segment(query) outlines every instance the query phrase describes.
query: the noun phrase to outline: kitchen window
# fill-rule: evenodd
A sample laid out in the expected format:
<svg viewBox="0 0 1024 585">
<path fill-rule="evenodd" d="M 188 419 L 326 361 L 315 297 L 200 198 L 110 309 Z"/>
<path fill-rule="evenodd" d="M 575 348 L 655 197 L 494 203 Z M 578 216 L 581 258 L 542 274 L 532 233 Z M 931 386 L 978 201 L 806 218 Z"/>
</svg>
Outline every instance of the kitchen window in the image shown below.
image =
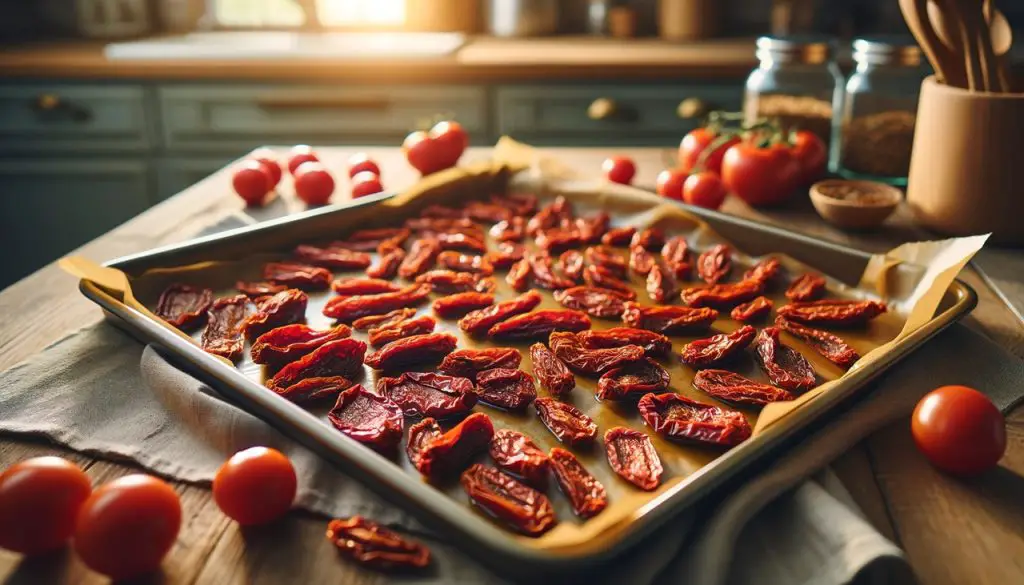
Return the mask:
<svg viewBox="0 0 1024 585">
<path fill-rule="evenodd" d="M 400 27 L 406 23 L 406 0 L 212 0 L 214 20 L 220 28 L 295 28 L 307 26 L 316 21 L 322 28 L 387 28 Z M 307 18 L 307 7 L 316 11 L 313 19 Z"/>
</svg>

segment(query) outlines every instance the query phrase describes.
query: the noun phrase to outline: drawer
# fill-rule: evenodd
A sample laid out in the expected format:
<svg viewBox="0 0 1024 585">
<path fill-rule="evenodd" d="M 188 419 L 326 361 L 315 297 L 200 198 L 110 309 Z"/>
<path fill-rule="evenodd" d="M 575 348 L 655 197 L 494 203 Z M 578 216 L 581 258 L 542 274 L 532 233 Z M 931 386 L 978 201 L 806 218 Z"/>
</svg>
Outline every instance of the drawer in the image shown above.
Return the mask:
<svg viewBox="0 0 1024 585">
<path fill-rule="evenodd" d="M 358 86 L 234 85 L 163 86 L 159 92 L 166 144 L 169 149 L 179 151 L 246 150 L 265 144 L 365 144 L 396 145 L 411 131 L 423 126 L 439 115 L 452 116 L 462 124 L 478 144 L 490 138 L 487 126 L 485 91 L 482 87 Z"/>
<path fill-rule="evenodd" d="M 739 110 L 742 97 L 742 85 L 673 85 L 656 85 L 514 86 L 502 87 L 497 90 L 497 108 L 501 133 L 538 145 L 620 145 L 659 146 L 676 144 L 684 134 L 698 125 L 706 113 L 715 109 Z"/>
<path fill-rule="evenodd" d="M 0 151 L 21 153 L 28 151 L 109 152 L 136 152 L 149 146 L 151 135 L 146 106 L 146 90 L 140 86 L 125 85 L 23 84 L 0 84 Z"/>
</svg>

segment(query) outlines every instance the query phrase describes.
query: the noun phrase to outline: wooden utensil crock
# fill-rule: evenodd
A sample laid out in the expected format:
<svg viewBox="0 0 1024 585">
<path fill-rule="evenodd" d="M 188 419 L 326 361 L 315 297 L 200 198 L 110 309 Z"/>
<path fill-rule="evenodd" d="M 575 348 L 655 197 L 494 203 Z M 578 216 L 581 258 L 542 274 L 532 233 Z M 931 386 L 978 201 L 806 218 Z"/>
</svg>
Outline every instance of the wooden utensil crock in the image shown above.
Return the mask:
<svg viewBox="0 0 1024 585">
<path fill-rule="evenodd" d="M 992 232 L 992 242 L 1024 246 L 1024 128 L 1024 93 L 998 93 L 974 92 L 938 83 L 931 75 L 923 81 L 920 94 L 908 181 L 907 200 L 919 223 L 928 228 L 951 235 L 964 235 Z"/>
</svg>

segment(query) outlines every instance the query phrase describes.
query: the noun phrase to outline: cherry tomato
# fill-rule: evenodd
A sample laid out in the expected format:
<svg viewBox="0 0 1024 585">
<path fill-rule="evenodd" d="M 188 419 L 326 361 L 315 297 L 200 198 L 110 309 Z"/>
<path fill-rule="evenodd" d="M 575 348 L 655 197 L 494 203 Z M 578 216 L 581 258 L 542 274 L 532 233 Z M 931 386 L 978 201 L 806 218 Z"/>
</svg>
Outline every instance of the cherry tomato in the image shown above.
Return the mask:
<svg viewBox="0 0 1024 585">
<path fill-rule="evenodd" d="M 447 152 L 450 157 L 454 157 L 452 164 L 453 166 L 469 144 L 469 138 L 468 134 L 462 126 L 457 121 L 440 121 L 431 129 L 430 134 L 436 142 L 442 144 L 443 150 Z"/>
<path fill-rule="evenodd" d="M 275 154 L 271 149 L 265 148 L 260 148 L 251 153 L 248 158 L 260 162 L 268 172 L 271 178 L 270 191 L 278 185 L 283 173 L 281 166 Z"/>
<path fill-rule="evenodd" d="M 364 171 L 355 175 L 352 179 L 352 198 L 358 198 L 382 192 L 384 189 L 382 184 L 378 175 L 368 171 Z"/>
<path fill-rule="evenodd" d="M 458 122 L 448 121 L 437 123 L 429 132 L 417 131 L 412 133 L 407 136 L 402 145 L 402 150 L 410 164 L 424 175 L 430 174 L 455 166 L 468 144 L 468 135 Z"/>
<path fill-rule="evenodd" d="M 155 571 L 174 543 L 181 525 L 182 515 L 180 500 L 172 487 L 162 480 L 146 475 L 136 474 L 119 478 L 97 488 L 86 501 L 78 515 L 74 538 L 74 549 L 88 567 L 115 580 L 131 578 Z"/>
<path fill-rule="evenodd" d="M 952 385 L 938 388 L 925 395 L 917 405 L 912 416 L 911 430 L 917 447 L 937 468 L 954 475 L 973 475 L 994 467 L 1005 452 L 1006 446 L 1006 428 L 1003 416 L 989 398 L 977 390 L 964 386 Z"/>
<path fill-rule="evenodd" d="M 91 483 L 88 477 L 77 465 L 59 457 L 48 456 L 29 459 L 13 465 L 0 475 L 0 548 L 28 555 L 33 555 L 51 551 L 64 545 L 73 534 L 75 518 L 79 510 L 91 492 Z"/>
<path fill-rule="evenodd" d="M 306 162 L 314 162 L 319 161 L 317 154 L 313 151 L 311 147 L 307 145 L 296 145 L 290 150 L 287 167 L 290 173 L 294 176 L 299 166 Z"/>
<path fill-rule="evenodd" d="M 658 174 L 656 185 L 656 193 L 664 197 L 681 201 L 683 200 L 683 185 L 689 175 L 680 169 L 667 169 Z"/>
<path fill-rule="evenodd" d="M 825 174 L 828 152 L 826 145 L 816 134 L 805 130 L 795 131 L 791 149 L 801 169 L 801 177 L 800 184 L 806 185 L 815 182 Z"/>
<path fill-rule="evenodd" d="M 725 199 L 727 192 L 724 184 L 718 174 L 710 171 L 703 171 L 687 177 L 683 187 L 683 201 L 689 204 L 715 210 L 719 208 Z"/>
<path fill-rule="evenodd" d="M 605 176 L 609 181 L 621 184 L 629 185 L 636 173 L 636 167 L 634 162 L 630 158 L 621 156 L 607 158 L 601 166 Z"/>
<path fill-rule="evenodd" d="M 679 163 L 681 170 L 687 173 L 693 173 L 704 150 L 719 138 L 718 134 L 706 128 L 698 128 L 685 135 L 681 142 L 679 150 Z M 711 151 L 704 160 L 703 169 L 720 173 L 723 158 L 727 149 L 741 140 L 737 137 L 733 137 Z"/>
<path fill-rule="evenodd" d="M 262 162 L 255 160 L 245 160 L 238 165 L 233 172 L 232 179 L 232 185 L 236 193 L 250 206 L 258 206 L 263 204 L 272 187 L 272 177 L 270 172 Z"/>
<path fill-rule="evenodd" d="M 296 195 L 309 206 L 317 206 L 327 204 L 335 188 L 335 181 L 324 165 L 318 162 L 312 161 L 301 164 L 295 171 L 294 186 Z"/>
<path fill-rule="evenodd" d="M 723 159 L 721 177 L 729 191 L 753 206 L 771 206 L 784 202 L 798 185 L 801 174 L 801 169 L 790 148 L 783 144 L 776 144 L 765 147 L 749 142 L 742 142 L 732 146 L 727 150 Z"/>
<path fill-rule="evenodd" d="M 366 153 L 357 153 L 348 160 L 348 171 L 350 179 L 358 174 L 364 172 L 370 172 L 378 176 L 380 175 L 380 169 L 376 162 L 369 158 Z"/>
<path fill-rule="evenodd" d="M 296 494 L 297 482 L 295 470 L 289 459 L 279 451 L 264 447 L 254 447 L 236 453 L 218 470 L 213 483 L 213 497 L 219 508 L 229 517 L 243 525 L 263 524 L 274 520 L 285 514 L 291 507 Z"/>
</svg>

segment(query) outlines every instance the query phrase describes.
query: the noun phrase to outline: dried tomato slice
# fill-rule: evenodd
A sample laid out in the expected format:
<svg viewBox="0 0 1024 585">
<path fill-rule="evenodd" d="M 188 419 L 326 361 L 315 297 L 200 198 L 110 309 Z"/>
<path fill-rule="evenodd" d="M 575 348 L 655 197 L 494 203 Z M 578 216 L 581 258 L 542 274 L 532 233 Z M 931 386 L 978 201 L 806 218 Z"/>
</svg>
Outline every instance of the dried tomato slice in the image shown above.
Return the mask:
<svg viewBox="0 0 1024 585">
<path fill-rule="evenodd" d="M 602 245 L 603 246 L 590 246 L 584 250 L 584 255 L 586 263 L 604 268 L 606 272 L 611 274 L 611 276 L 620 278 L 625 276 L 627 267 L 626 261 L 618 251 Z"/>
<path fill-rule="evenodd" d="M 208 311 L 213 302 L 213 295 L 211 289 L 203 289 L 183 284 L 172 284 L 160 294 L 155 312 L 157 316 L 180 329 L 188 329 L 198 326 L 206 319 Z"/>
<path fill-rule="evenodd" d="M 313 402 L 328 398 L 334 398 L 340 393 L 354 386 L 354 382 L 342 376 L 305 378 L 285 388 L 270 388 L 278 395 L 298 404 Z"/>
<path fill-rule="evenodd" d="M 763 293 L 764 285 L 762 281 L 747 280 L 736 283 L 728 283 L 699 287 L 685 288 L 680 295 L 683 302 L 692 307 L 706 307 L 727 308 L 750 300 Z"/>
<path fill-rule="evenodd" d="M 464 212 L 465 216 L 475 221 L 489 223 L 495 223 L 504 220 L 509 219 L 512 215 L 510 210 L 500 205 L 481 201 L 470 201 L 465 205 Z"/>
<path fill-rule="evenodd" d="M 508 429 L 503 429 L 495 432 L 490 442 L 489 453 L 496 465 L 502 470 L 518 477 L 528 484 L 542 489 L 546 484 L 549 461 L 546 453 L 538 447 L 534 441 L 523 433 Z"/>
<path fill-rule="evenodd" d="M 618 278 L 610 271 L 604 267 L 596 265 L 586 266 L 584 273 L 584 282 L 590 286 L 614 290 L 618 292 L 632 300 L 636 298 L 636 294 L 627 282 Z"/>
<path fill-rule="evenodd" d="M 480 372 L 496 368 L 517 369 L 521 363 L 522 357 L 517 349 L 504 347 L 494 347 L 483 349 L 463 349 L 455 351 L 447 355 L 439 366 L 439 371 L 452 376 L 458 376 L 474 380 Z"/>
<path fill-rule="evenodd" d="M 557 269 L 568 278 L 576 282 L 581 282 L 584 268 L 584 257 L 582 253 L 577 250 L 567 250 L 560 255 L 556 264 Z"/>
<path fill-rule="evenodd" d="M 635 227 L 629 226 L 614 228 L 609 229 L 601 238 L 601 243 L 607 246 L 624 247 L 629 244 L 636 232 Z"/>
<path fill-rule="evenodd" d="M 410 455 L 410 459 L 421 474 L 430 477 L 451 475 L 464 469 L 475 455 L 487 449 L 494 432 L 493 423 L 485 413 L 473 413 L 446 433 L 438 437 L 433 436 L 432 429 L 426 422 L 429 418 L 414 426 L 415 434 L 411 428 L 407 451 Z M 415 448 L 416 456 L 412 455 Z"/>
<path fill-rule="evenodd" d="M 236 281 L 236 288 L 239 292 L 251 298 L 257 298 L 272 295 L 288 289 L 288 286 L 265 282 L 254 282 Z M 205 310 L 203 316 L 205 319 Z"/>
<path fill-rule="evenodd" d="M 574 286 L 575 282 L 568 278 L 557 275 L 554 271 L 553 259 L 548 255 L 535 252 L 527 252 L 525 258 L 529 264 L 532 272 L 532 276 L 535 284 L 543 288 L 555 290 L 568 288 Z"/>
<path fill-rule="evenodd" d="M 649 298 L 656 303 L 664 303 L 669 302 L 669 299 L 676 294 L 677 290 L 676 284 L 672 275 L 663 271 L 659 265 L 653 265 L 647 274 L 646 287 Z"/>
<path fill-rule="evenodd" d="M 681 353 L 682 362 L 695 368 L 705 368 L 731 359 L 742 353 L 744 349 L 750 345 L 756 334 L 756 329 L 750 325 L 745 325 L 731 332 L 719 334 L 707 338 L 696 340 L 684 346 Z"/>
<path fill-rule="evenodd" d="M 641 247 L 646 250 L 653 251 L 662 247 L 665 243 L 665 235 L 662 229 L 656 228 L 647 228 L 635 234 L 631 241 L 631 247 Z"/>
<path fill-rule="evenodd" d="M 387 313 L 423 302 L 428 296 L 431 290 L 430 286 L 426 284 L 413 284 L 396 292 L 384 293 L 373 295 L 360 295 L 345 297 L 334 297 L 328 300 L 322 311 L 325 316 L 344 322 L 351 322 L 363 317 Z"/>
<path fill-rule="evenodd" d="M 579 218 L 574 221 L 573 225 L 580 234 L 584 243 L 588 243 L 595 244 L 599 242 L 608 229 L 610 221 L 610 217 L 608 213 L 602 211 L 588 218 Z"/>
<path fill-rule="evenodd" d="M 688 278 L 692 267 L 689 258 L 689 244 L 683 236 L 673 236 L 667 240 L 661 251 L 661 254 L 667 268 L 674 277 L 681 280 Z"/>
<path fill-rule="evenodd" d="M 553 354 L 575 372 L 585 375 L 595 376 L 628 362 L 644 358 L 644 349 L 639 346 L 632 345 L 603 349 L 587 349 L 575 333 L 555 332 L 549 336 L 549 345 Z"/>
<path fill-rule="evenodd" d="M 796 278 L 790 285 L 785 292 L 786 298 L 792 301 L 801 302 L 811 301 L 820 297 L 824 294 L 826 287 L 826 282 L 824 278 L 819 275 L 811 273 L 806 273 Z"/>
<path fill-rule="evenodd" d="M 578 333 L 578 338 L 587 349 L 615 348 L 630 345 L 641 346 L 647 356 L 652 357 L 666 356 L 671 350 L 671 341 L 664 335 L 646 330 L 627 327 L 618 327 L 599 331 L 586 331 Z"/>
<path fill-rule="evenodd" d="M 501 221 L 494 225 L 490 230 L 490 234 L 495 240 L 505 242 L 521 242 L 525 237 L 525 232 L 526 220 L 521 217 L 513 217 L 510 219 Z"/>
<path fill-rule="evenodd" d="M 435 363 L 454 350 L 457 344 L 457 338 L 451 334 L 439 333 L 432 333 L 407 337 L 391 342 L 375 352 L 366 355 L 364 362 L 376 370 L 392 371 L 413 365 Z"/>
<path fill-rule="evenodd" d="M 472 335 L 484 335 L 496 324 L 514 316 L 529 312 L 538 306 L 541 301 L 541 295 L 536 291 L 529 291 L 510 300 L 498 303 L 486 308 L 473 311 L 461 319 L 458 324 L 461 329 Z"/>
<path fill-rule="evenodd" d="M 309 245 L 298 245 L 294 251 L 295 258 L 302 262 L 314 265 L 332 268 L 340 270 L 361 270 L 370 266 L 372 260 L 370 255 L 365 252 L 351 250 L 341 247 L 321 248 Z"/>
<path fill-rule="evenodd" d="M 508 410 L 521 410 L 530 404 L 536 397 L 535 383 L 532 376 L 518 369 L 502 368 L 495 368 L 479 373 L 477 377 L 477 393 L 479 400 L 490 405 L 499 407 Z"/>
<path fill-rule="evenodd" d="M 538 201 L 536 195 L 532 194 L 495 194 L 490 196 L 490 202 L 508 209 L 516 216 L 525 216 L 536 212 Z"/>
<path fill-rule="evenodd" d="M 207 352 L 234 361 L 241 357 L 244 345 L 243 328 L 249 311 L 248 307 L 249 299 L 244 295 L 241 294 L 215 300 L 207 313 L 207 324 L 201 336 L 201 348 Z"/>
<path fill-rule="evenodd" d="M 404 249 L 397 247 L 387 247 L 379 250 L 380 254 L 377 264 L 367 268 L 365 272 L 368 276 L 373 278 L 390 279 L 395 277 L 398 273 L 399 268 L 406 256 Z"/>
<path fill-rule="evenodd" d="M 399 228 L 390 227 L 386 228 L 373 228 L 357 230 L 350 235 L 346 240 L 350 242 L 373 242 L 375 246 L 387 241 L 391 242 L 395 245 L 401 245 L 411 235 L 411 231 L 406 228 Z"/>
<path fill-rule="evenodd" d="M 521 261 L 524 257 L 526 250 L 524 246 L 507 242 L 503 242 L 497 245 L 496 250 L 486 253 L 486 257 L 496 269 L 507 269 L 517 262 Z"/>
<path fill-rule="evenodd" d="M 416 416 L 438 418 L 463 415 L 471 411 L 477 400 L 472 381 L 467 378 L 433 373 L 407 372 L 398 377 L 382 377 L 377 381 L 377 393 L 390 399 L 400 407 L 406 416 Z"/>
<path fill-rule="evenodd" d="M 575 377 L 564 363 L 560 360 L 542 343 L 535 343 L 530 348 L 530 352 L 534 375 L 543 388 L 556 395 L 565 395 L 571 392 L 575 387 Z"/>
<path fill-rule="evenodd" d="M 771 300 L 764 296 L 760 296 L 749 302 L 739 305 L 732 309 L 730 314 L 733 319 L 737 321 L 746 323 L 761 320 L 769 315 L 774 305 Z"/>
<path fill-rule="evenodd" d="M 327 416 L 334 427 L 351 438 L 379 451 L 388 451 L 394 448 L 401 439 L 403 430 L 403 417 L 401 408 L 389 399 L 370 392 L 360 385 L 356 385 L 340 393 L 336 403 Z"/>
<path fill-rule="evenodd" d="M 334 519 L 328 525 L 326 536 L 343 554 L 364 565 L 375 568 L 388 570 L 397 569 L 423 568 L 430 564 L 430 551 L 424 545 L 406 538 L 387 528 L 360 516 L 354 516 L 347 519 Z"/>
<path fill-rule="evenodd" d="M 348 326 L 340 325 L 325 331 L 319 331 L 302 324 L 292 324 L 272 329 L 257 338 L 251 347 L 251 356 L 254 363 L 267 365 L 272 368 L 280 368 L 312 352 L 328 342 L 349 337 L 352 331 Z"/>
<path fill-rule="evenodd" d="M 480 464 L 474 464 L 461 475 L 461 484 L 473 503 L 489 514 L 513 528 L 527 535 L 538 536 L 553 527 L 556 522 L 553 508 L 547 497 L 542 493 L 491 467 Z"/>
<path fill-rule="evenodd" d="M 339 295 L 351 296 L 356 295 L 368 295 L 392 292 L 398 292 L 402 287 L 387 280 L 374 278 L 348 278 L 344 279 L 334 280 L 331 284 L 332 290 Z"/>
<path fill-rule="evenodd" d="M 643 307 L 633 302 L 627 302 L 623 315 L 623 322 L 630 327 L 649 330 L 666 335 L 682 335 L 706 331 L 718 316 L 718 312 L 714 309 L 673 306 Z"/>
<path fill-rule="evenodd" d="M 569 288 L 555 291 L 553 296 L 558 303 L 567 308 L 583 311 L 589 315 L 598 318 L 621 318 L 625 302 L 631 298 L 615 290 L 589 286 L 576 286 Z"/>
<path fill-rule="evenodd" d="M 295 263 L 269 263 L 264 266 L 263 275 L 264 279 L 274 283 L 304 290 L 322 290 L 328 288 L 332 277 L 331 272 L 325 268 Z"/>
<path fill-rule="evenodd" d="M 584 243 L 585 240 L 580 231 L 574 228 L 552 228 L 539 231 L 536 236 L 535 241 L 537 247 L 550 253 L 554 253 L 578 246 Z"/>
<path fill-rule="evenodd" d="M 802 392 L 810 389 L 815 385 L 816 377 L 813 369 L 807 360 L 796 350 L 781 343 L 779 339 L 779 329 L 775 327 L 768 327 L 761 330 L 754 343 L 760 360 L 760 365 L 767 375 L 772 384 L 792 392 Z"/>
<path fill-rule="evenodd" d="M 849 369 L 860 357 L 857 351 L 855 350 L 839 337 L 826 331 L 810 328 L 784 318 L 778 318 L 775 322 L 776 326 L 798 338 L 828 360 L 844 369 Z"/>
<path fill-rule="evenodd" d="M 364 342 L 349 337 L 325 343 L 310 353 L 297 360 L 286 365 L 267 382 L 267 386 L 279 392 L 297 383 L 302 379 L 341 376 L 351 379 L 361 372 L 362 368 L 361 364 L 367 347 Z"/>
<path fill-rule="evenodd" d="M 402 308 L 384 314 L 376 315 L 372 315 L 355 320 L 352 324 L 352 328 L 357 331 L 369 331 L 370 329 L 386 327 L 410 318 L 416 314 L 416 309 L 410 308 Z"/>
<path fill-rule="evenodd" d="M 518 315 L 496 324 L 489 329 L 488 336 L 494 339 L 515 340 L 521 340 L 542 339 L 557 331 L 578 331 L 589 329 L 591 325 L 589 317 L 584 312 L 568 310 L 541 310 L 530 313 Z"/>
<path fill-rule="evenodd" d="M 526 291 L 529 287 L 530 279 L 532 272 L 530 265 L 527 259 L 523 258 L 512 265 L 509 270 L 505 279 L 508 285 L 514 290 L 518 292 Z"/>
<path fill-rule="evenodd" d="M 432 307 L 435 313 L 445 318 L 451 319 L 461 317 L 472 311 L 478 310 L 494 304 L 495 299 L 494 294 L 471 291 L 448 295 L 434 300 Z"/>
<path fill-rule="evenodd" d="M 648 394 L 642 397 L 638 403 L 638 410 L 645 423 L 658 433 L 672 439 L 689 441 L 720 446 L 735 446 L 752 436 L 752 429 L 743 414 L 739 412 L 692 400 L 682 395 L 673 393 L 663 394 Z"/>
<path fill-rule="evenodd" d="M 578 460 L 571 452 L 555 446 L 549 451 L 550 467 L 561 490 L 566 496 L 577 515 L 583 518 L 591 518 L 605 509 L 608 502 L 605 488 Z"/>
<path fill-rule="evenodd" d="M 762 260 L 755 264 L 751 269 L 744 273 L 743 280 L 751 280 L 760 282 L 765 285 L 769 284 L 778 274 L 781 268 L 781 262 L 776 258 L 769 257 Z"/>
<path fill-rule="evenodd" d="M 475 230 L 472 234 L 464 233 L 438 233 L 434 235 L 439 245 L 441 250 L 449 250 L 470 252 L 476 254 L 483 254 L 487 251 L 486 246 L 483 241 L 483 235 L 481 231 L 477 236 Z"/>
<path fill-rule="evenodd" d="M 414 467 L 424 473 L 421 467 L 423 466 L 422 455 L 428 445 L 442 436 L 442 431 L 436 420 L 427 416 L 420 421 L 410 426 L 406 446 L 406 453 L 410 461 Z"/>
<path fill-rule="evenodd" d="M 619 476 L 641 489 L 648 491 L 656 489 L 660 483 L 664 469 L 659 457 L 647 435 L 639 431 L 622 427 L 614 427 L 605 433 L 604 438 L 606 455 L 611 467 Z"/>
<path fill-rule="evenodd" d="M 787 391 L 770 385 L 759 383 L 729 371 L 713 369 L 700 370 L 694 378 L 692 383 L 694 387 L 721 401 L 739 405 L 762 406 L 770 402 L 795 400 L 795 395 Z"/>
<path fill-rule="evenodd" d="M 295 289 L 289 289 L 257 302 L 257 310 L 247 317 L 242 327 L 246 337 L 255 338 L 272 329 L 281 326 L 295 323 L 304 319 L 309 297 L 305 292 Z"/>
<path fill-rule="evenodd" d="M 458 272 L 464 272 L 488 276 L 494 273 L 494 267 L 486 257 L 478 255 L 469 255 L 460 253 L 456 251 L 444 251 L 439 254 L 437 258 L 438 265 L 442 268 Z"/>
<path fill-rule="evenodd" d="M 731 261 L 732 249 L 727 245 L 723 244 L 719 244 L 705 251 L 699 255 L 697 262 L 697 275 L 710 285 L 716 284 L 730 272 L 732 263 Z"/>
<path fill-rule="evenodd" d="M 399 276 L 406 279 L 411 279 L 423 273 L 433 266 L 437 257 L 441 251 L 441 245 L 436 238 L 421 238 L 414 241 L 409 251 L 402 261 L 398 269 Z"/>
<path fill-rule="evenodd" d="M 649 358 L 644 358 L 639 360 L 624 363 L 605 372 L 598 381 L 596 396 L 599 400 L 617 400 L 634 399 L 646 393 L 663 391 L 667 388 L 670 381 L 669 373 L 655 361 Z"/>
<path fill-rule="evenodd" d="M 528 235 L 534 236 L 542 230 L 549 229 L 559 226 L 563 220 L 572 220 L 574 216 L 571 206 L 564 197 L 560 196 L 553 201 L 539 210 L 528 222 L 526 230 Z"/>
<path fill-rule="evenodd" d="M 432 317 L 424 315 L 416 318 L 404 320 L 394 324 L 381 327 L 373 328 L 369 330 L 369 342 L 372 347 L 380 347 L 397 340 L 415 335 L 421 335 L 433 332 L 436 325 L 436 321 Z"/>
<path fill-rule="evenodd" d="M 827 326 L 848 327 L 861 326 L 881 314 L 886 312 L 887 308 L 885 304 L 876 301 L 832 300 L 822 300 L 803 303 L 794 303 L 781 307 L 777 312 L 777 316 L 807 324 L 814 324 Z"/>
<path fill-rule="evenodd" d="M 447 294 L 476 291 L 484 292 L 481 288 L 481 278 L 477 275 L 472 273 L 438 269 L 425 272 L 416 277 L 416 283 L 429 285 L 434 293 Z"/>
<path fill-rule="evenodd" d="M 575 446 L 591 445 L 596 437 L 598 428 L 596 423 L 588 416 L 573 405 L 547 397 L 536 398 L 534 405 L 538 416 L 543 423 L 560 442 Z"/>
<path fill-rule="evenodd" d="M 630 248 L 629 263 L 629 267 L 632 272 L 643 276 L 647 276 L 656 263 L 654 256 L 644 248 L 640 246 L 634 246 Z"/>
</svg>

